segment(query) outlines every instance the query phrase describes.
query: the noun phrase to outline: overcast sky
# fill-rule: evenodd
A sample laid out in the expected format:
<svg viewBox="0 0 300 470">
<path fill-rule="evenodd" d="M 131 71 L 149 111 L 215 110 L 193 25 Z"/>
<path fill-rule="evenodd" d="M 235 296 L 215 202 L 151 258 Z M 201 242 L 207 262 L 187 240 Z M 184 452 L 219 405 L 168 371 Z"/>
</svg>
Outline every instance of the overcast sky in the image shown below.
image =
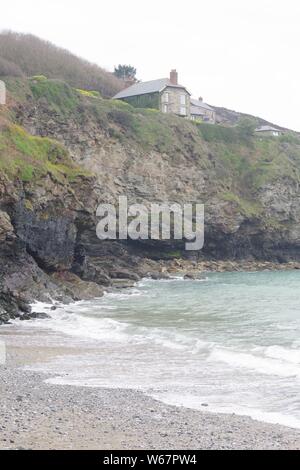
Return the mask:
<svg viewBox="0 0 300 470">
<path fill-rule="evenodd" d="M 0 29 L 11 29 L 16 31 L 32 33 L 46 39 L 110 70 L 119 63 L 130 63 L 138 69 L 138 79 L 145 80 L 167 77 L 171 68 L 177 68 L 180 82 L 190 90 L 194 97 L 203 96 L 208 103 L 260 116 L 275 123 L 300 131 L 300 62 L 299 57 L 300 35 L 300 0 L 150 0 L 80 0 L 1 0 L 0 19 Z"/>
</svg>

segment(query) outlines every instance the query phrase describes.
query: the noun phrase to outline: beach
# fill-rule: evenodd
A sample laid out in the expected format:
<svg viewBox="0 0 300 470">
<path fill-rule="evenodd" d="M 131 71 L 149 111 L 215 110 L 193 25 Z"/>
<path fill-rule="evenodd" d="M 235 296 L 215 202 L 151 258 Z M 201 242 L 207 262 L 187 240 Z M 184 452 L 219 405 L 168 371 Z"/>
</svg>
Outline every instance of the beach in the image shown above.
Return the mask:
<svg viewBox="0 0 300 470">
<path fill-rule="evenodd" d="M 300 430 L 256 421 L 248 417 L 211 413 L 205 405 L 201 411 L 181 407 L 169 406 L 146 395 L 140 391 L 128 389 L 115 389 L 48 384 L 44 382 L 52 375 L 26 370 L 26 367 L 62 357 L 68 358 L 81 352 L 71 348 L 52 346 L 39 347 L 27 336 L 26 341 L 20 341 L 22 334 L 22 326 L 14 325 L 0 330 L 0 340 L 5 341 L 7 348 L 7 360 L 5 365 L 0 366 L 1 399 L 0 422 L 0 449 L 72 449 L 117 450 L 204 449 L 274 449 L 300 449 Z"/>
</svg>

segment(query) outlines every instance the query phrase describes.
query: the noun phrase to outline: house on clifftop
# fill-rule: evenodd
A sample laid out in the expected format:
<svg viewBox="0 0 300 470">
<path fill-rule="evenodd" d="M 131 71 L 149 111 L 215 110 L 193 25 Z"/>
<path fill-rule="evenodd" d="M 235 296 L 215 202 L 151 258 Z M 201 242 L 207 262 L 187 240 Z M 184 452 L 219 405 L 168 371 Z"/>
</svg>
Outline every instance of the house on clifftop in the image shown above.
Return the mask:
<svg viewBox="0 0 300 470">
<path fill-rule="evenodd" d="M 191 119 L 194 120 L 199 120 L 210 123 L 215 124 L 216 122 L 216 113 L 214 109 L 207 104 L 203 102 L 203 98 L 199 98 L 198 100 L 192 99 L 191 100 Z"/>
<path fill-rule="evenodd" d="M 4 82 L 0 80 L 0 105 L 5 105 L 6 103 L 6 87 Z"/>
<path fill-rule="evenodd" d="M 190 118 L 191 115 L 190 110 L 191 105 L 190 94 L 186 88 L 178 83 L 178 74 L 176 70 L 172 70 L 170 74 L 170 78 L 166 78 L 144 82 L 136 83 L 116 94 L 113 98 L 125 101 L 133 106 L 140 108 L 150 108 L 159 110 L 164 113 L 169 113 L 178 115 L 184 117 Z"/>
</svg>

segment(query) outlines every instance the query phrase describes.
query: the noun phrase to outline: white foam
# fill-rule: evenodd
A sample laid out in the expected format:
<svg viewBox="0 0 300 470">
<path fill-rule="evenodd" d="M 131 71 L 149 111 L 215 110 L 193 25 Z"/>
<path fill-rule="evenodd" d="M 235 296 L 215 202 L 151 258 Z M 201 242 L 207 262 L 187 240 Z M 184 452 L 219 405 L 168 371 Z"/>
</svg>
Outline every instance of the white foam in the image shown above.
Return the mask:
<svg viewBox="0 0 300 470">
<path fill-rule="evenodd" d="M 83 315 L 86 309 L 85 307 L 75 306 L 73 304 L 72 308 L 58 308 L 56 311 L 52 312 L 47 311 L 51 318 L 47 320 L 35 320 L 26 324 L 32 328 L 37 328 L 49 329 L 56 332 L 62 333 L 66 335 L 82 339 L 91 339 L 101 341 L 115 342 L 116 341 L 127 341 L 127 336 L 125 332 L 128 325 L 126 322 L 120 322 L 110 318 L 94 317 L 90 317 Z"/>
<path fill-rule="evenodd" d="M 235 404 L 229 405 L 231 404 L 222 403 L 222 399 L 220 398 L 220 404 L 208 403 L 207 397 L 201 399 L 201 396 L 184 393 L 164 392 L 160 393 L 155 392 L 151 394 L 152 397 L 169 405 L 177 406 L 200 410 L 213 413 L 224 414 L 235 414 L 241 416 L 247 416 L 258 421 L 273 424 L 277 424 L 297 429 L 300 429 L 300 420 L 297 418 L 287 414 L 276 412 L 272 412 L 264 411 L 255 407 Z M 203 403 L 210 405 L 203 408 Z"/>
<path fill-rule="evenodd" d="M 200 287 L 181 278 L 161 281 L 143 280 L 130 290 L 108 293 L 102 298 L 95 301 L 84 301 L 66 306 L 55 304 L 56 310 L 50 310 L 51 304 L 34 303 L 34 309 L 51 315 L 50 320 L 36 320 L 22 324 L 22 328 L 44 332 L 48 329 L 40 341 L 47 337 L 66 338 L 66 344 L 70 347 L 84 346 L 78 349 L 81 355 L 61 358 L 61 363 L 55 358 L 53 363 L 40 365 L 41 370 L 45 370 L 56 376 L 49 379 L 50 383 L 113 388 L 139 388 L 149 395 L 155 393 L 158 399 L 175 405 L 203 409 L 200 403 L 209 403 L 209 411 L 246 415 L 262 421 L 277 423 L 299 428 L 300 415 L 298 397 L 300 373 L 299 322 L 299 298 L 295 296 L 292 301 L 288 292 L 272 304 L 270 300 L 280 289 L 269 282 L 266 289 L 262 282 L 253 287 L 249 280 L 249 274 L 229 273 L 208 276 L 209 284 Z M 39 335 L 27 335 L 30 341 Z M 84 351 L 89 350 L 90 355 L 84 358 Z"/>
<path fill-rule="evenodd" d="M 300 367 L 296 365 L 288 364 L 284 361 L 276 359 L 262 357 L 257 355 L 235 351 L 227 350 L 229 349 L 216 348 L 211 353 L 208 359 L 210 361 L 214 361 L 223 362 L 234 368 L 244 368 L 256 371 L 262 374 L 273 375 L 283 377 L 296 377 L 300 375 Z"/>
<path fill-rule="evenodd" d="M 284 361 L 288 363 L 295 364 L 300 364 L 300 350 L 298 349 L 288 349 L 278 346 L 274 345 L 267 348 L 265 354 L 268 357 L 276 359 L 279 359 L 280 361 Z"/>
</svg>

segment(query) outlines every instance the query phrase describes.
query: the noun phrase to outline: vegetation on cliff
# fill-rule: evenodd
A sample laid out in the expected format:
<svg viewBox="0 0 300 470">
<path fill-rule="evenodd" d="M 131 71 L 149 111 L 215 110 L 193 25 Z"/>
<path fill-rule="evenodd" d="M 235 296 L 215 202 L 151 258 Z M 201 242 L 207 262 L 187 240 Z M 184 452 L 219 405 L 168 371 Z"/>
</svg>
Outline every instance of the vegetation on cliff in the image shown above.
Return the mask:
<svg viewBox="0 0 300 470">
<path fill-rule="evenodd" d="M 28 77 L 42 74 L 49 78 L 60 79 L 65 81 L 76 88 L 99 91 L 104 96 L 112 96 L 123 88 L 123 83 L 115 76 L 96 65 L 91 63 L 76 56 L 67 51 L 39 38 L 29 34 L 20 34 L 12 32 L 2 32 L 0 35 L 0 76 Z"/>
<path fill-rule="evenodd" d="M 7 79 L 7 87 L 16 101 L 30 107 L 33 102 L 40 106 L 46 106 L 47 112 L 54 113 L 54 119 L 68 119 L 80 127 L 87 121 L 92 121 L 107 138 L 126 146 L 135 147 L 143 156 L 150 152 L 157 152 L 168 155 L 175 162 L 181 155 L 198 162 L 200 168 L 209 172 L 214 180 L 216 193 L 219 199 L 236 205 L 241 213 L 250 217 L 259 216 L 262 211 L 260 204 L 257 200 L 257 191 L 276 180 L 285 178 L 300 184 L 300 139 L 294 134 L 287 134 L 278 139 L 270 138 L 262 138 L 244 132 L 242 126 L 228 127 L 191 122 L 172 115 L 165 115 L 155 110 L 135 108 L 124 102 L 104 99 L 96 93 L 76 89 L 60 80 L 34 77 L 30 79 Z M 2 133 L 2 145 L 10 146 L 11 155 L 17 154 L 7 166 L 13 169 L 18 167 L 22 177 L 29 178 L 35 174 L 40 174 L 59 165 L 61 169 L 69 166 L 71 162 L 58 161 L 52 162 L 48 152 L 53 152 L 54 144 L 47 139 L 41 139 L 27 135 L 18 127 L 14 126 Z M 26 140 L 22 150 L 19 143 Z M 32 166 L 32 158 L 36 162 Z"/>
<path fill-rule="evenodd" d="M 98 242 L 95 231 L 95 209 L 100 202 L 114 203 L 120 195 L 126 194 L 131 202 L 140 202 L 147 206 L 154 202 L 203 202 L 205 206 L 205 245 L 203 251 L 192 254 L 196 259 L 238 259 L 251 258 L 285 262 L 299 259 L 300 222 L 299 205 L 300 170 L 300 142 L 296 134 L 286 134 L 278 139 L 255 136 L 240 126 L 228 127 L 194 122 L 150 109 L 138 109 L 122 102 L 103 98 L 99 93 L 55 78 L 49 79 L 39 69 L 33 77 L 4 77 L 7 88 L 7 106 L 0 106 L 0 260 L 0 323 L 27 310 L 27 300 L 51 298 L 71 300 L 101 295 L 103 286 L 127 286 L 140 277 L 151 274 L 156 279 L 163 274 L 155 272 L 154 261 L 186 257 L 181 241 L 146 241 L 126 244 L 118 241 Z"/>
<path fill-rule="evenodd" d="M 87 172 L 80 168 L 72 162 L 66 149 L 57 142 L 49 138 L 35 137 L 29 134 L 21 127 L 15 124 L 2 122 L 0 136 L 0 173 L 5 174 L 10 180 L 18 179 L 24 182 L 33 182 L 42 178 L 49 174 L 58 181 L 73 181 L 77 176 L 87 174 Z"/>
</svg>

